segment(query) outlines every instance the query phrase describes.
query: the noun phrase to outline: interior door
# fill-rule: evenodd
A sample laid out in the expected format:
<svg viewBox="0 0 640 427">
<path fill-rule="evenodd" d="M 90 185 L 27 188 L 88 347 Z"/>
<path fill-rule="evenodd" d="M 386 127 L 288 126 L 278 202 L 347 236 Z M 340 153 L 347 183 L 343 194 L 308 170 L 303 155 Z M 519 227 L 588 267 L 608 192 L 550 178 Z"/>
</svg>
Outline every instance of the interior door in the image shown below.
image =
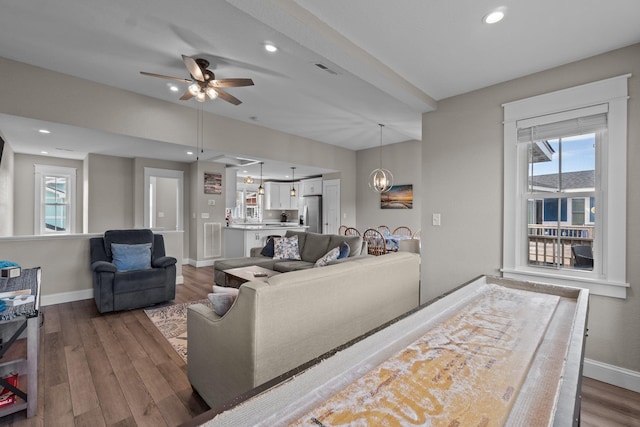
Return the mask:
<svg viewBox="0 0 640 427">
<path fill-rule="evenodd" d="M 323 225 L 323 234 L 337 234 L 340 223 L 340 179 L 323 180 L 323 196 L 322 211 L 324 224 Z"/>
</svg>

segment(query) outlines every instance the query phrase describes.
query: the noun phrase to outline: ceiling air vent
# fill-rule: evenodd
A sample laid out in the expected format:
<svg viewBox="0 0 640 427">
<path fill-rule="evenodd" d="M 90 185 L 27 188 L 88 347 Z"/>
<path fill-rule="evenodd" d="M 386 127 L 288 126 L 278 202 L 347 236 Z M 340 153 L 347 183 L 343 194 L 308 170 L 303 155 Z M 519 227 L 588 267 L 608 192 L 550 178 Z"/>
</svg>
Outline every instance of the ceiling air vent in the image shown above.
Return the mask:
<svg viewBox="0 0 640 427">
<path fill-rule="evenodd" d="M 339 74 L 321 63 L 315 63 L 314 65 L 319 68 L 327 72 L 328 73 L 335 75 L 337 75 Z"/>
</svg>

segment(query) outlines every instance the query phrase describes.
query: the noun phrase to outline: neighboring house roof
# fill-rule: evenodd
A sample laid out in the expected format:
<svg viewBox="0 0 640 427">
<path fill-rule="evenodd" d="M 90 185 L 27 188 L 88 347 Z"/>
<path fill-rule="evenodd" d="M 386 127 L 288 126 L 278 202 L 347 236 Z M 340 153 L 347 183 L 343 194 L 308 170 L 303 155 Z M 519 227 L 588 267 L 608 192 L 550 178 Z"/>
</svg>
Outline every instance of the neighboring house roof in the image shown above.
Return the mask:
<svg viewBox="0 0 640 427">
<path fill-rule="evenodd" d="M 595 171 L 591 170 L 587 171 L 566 172 L 562 174 L 562 187 L 564 190 L 579 189 L 591 189 L 595 188 Z M 558 188 L 558 174 L 549 174 L 545 175 L 532 176 L 533 185 L 537 187 L 548 188 Z"/>
</svg>

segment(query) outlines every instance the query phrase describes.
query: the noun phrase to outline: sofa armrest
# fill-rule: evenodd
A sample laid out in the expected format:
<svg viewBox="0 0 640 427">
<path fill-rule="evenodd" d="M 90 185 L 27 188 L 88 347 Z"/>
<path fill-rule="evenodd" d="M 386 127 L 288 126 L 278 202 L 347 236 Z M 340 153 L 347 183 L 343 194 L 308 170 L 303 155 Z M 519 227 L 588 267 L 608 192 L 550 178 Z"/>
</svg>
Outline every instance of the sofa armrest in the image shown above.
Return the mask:
<svg viewBox="0 0 640 427">
<path fill-rule="evenodd" d="M 256 309 L 255 300 L 255 290 L 250 286 L 257 283 L 253 283 L 248 287 L 242 286 L 235 302 L 224 317 L 220 317 L 208 306 L 201 304 L 191 304 L 187 310 L 188 350 L 189 363 L 187 365 L 188 377 L 190 382 L 204 400 L 213 408 L 255 387 L 255 337 L 254 322 Z M 267 286 L 259 282 L 258 286 Z"/>
<path fill-rule="evenodd" d="M 103 272 L 109 272 L 113 273 L 117 272 L 117 270 L 116 266 L 112 263 L 105 261 L 96 261 L 91 264 L 91 270 L 98 273 Z"/>
<path fill-rule="evenodd" d="M 177 262 L 176 258 L 167 256 L 163 256 L 152 260 L 152 267 L 157 268 L 165 268 L 176 264 Z"/>
</svg>

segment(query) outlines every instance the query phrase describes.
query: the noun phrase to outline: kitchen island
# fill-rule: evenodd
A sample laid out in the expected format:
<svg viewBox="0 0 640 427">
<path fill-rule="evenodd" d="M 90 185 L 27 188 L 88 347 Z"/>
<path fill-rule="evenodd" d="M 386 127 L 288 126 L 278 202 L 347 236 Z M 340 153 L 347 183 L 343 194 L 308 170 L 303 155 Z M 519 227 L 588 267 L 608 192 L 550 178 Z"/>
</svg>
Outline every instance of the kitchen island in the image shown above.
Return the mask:
<svg viewBox="0 0 640 427">
<path fill-rule="evenodd" d="M 306 231 L 308 226 L 301 226 L 297 223 L 293 222 L 284 222 L 280 223 L 248 223 L 232 224 L 228 227 L 224 228 L 224 258 L 245 257 L 249 257 L 251 248 L 264 246 L 268 237 L 273 235 L 284 236 L 287 230 L 302 231 Z"/>
</svg>

